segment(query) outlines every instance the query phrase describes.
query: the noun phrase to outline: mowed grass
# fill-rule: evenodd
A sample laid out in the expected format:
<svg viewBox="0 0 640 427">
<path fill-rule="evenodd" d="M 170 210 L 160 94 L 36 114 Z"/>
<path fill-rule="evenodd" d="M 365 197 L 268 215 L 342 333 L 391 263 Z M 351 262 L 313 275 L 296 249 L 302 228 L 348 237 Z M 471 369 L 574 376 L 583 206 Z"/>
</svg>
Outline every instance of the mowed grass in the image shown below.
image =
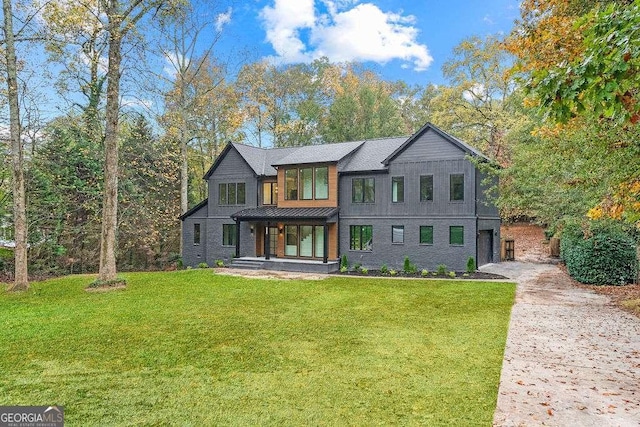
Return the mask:
<svg viewBox="0 0 640 427">
<path fill-rule="evenodd" d="M 32 284 L 30 292 L 18 294 L 0 293 L 0 405 L 63 405 L 67 425 L 328 425 L 490 425 L 495 407 L 503 352 L 515 285 L 504 283 L 450 281 L 331 278 L 319 281 L 250 279 L 216 275 L 210 270 L 126 274 L 127 290 L 88 294 L 84 289 L 93 277 L 73 276 Z"/>
</svg>

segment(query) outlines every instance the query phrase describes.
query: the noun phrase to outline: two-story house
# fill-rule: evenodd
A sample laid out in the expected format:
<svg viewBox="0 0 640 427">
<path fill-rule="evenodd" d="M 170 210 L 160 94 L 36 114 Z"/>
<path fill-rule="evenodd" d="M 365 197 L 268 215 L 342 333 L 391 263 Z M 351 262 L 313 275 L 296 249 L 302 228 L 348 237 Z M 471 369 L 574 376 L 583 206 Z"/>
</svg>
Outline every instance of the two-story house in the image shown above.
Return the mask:
<svg viewBox="0 0 640 427">
<path fill-rule="evenodd" d="M 299 147 L 264 149 L 233 143 L 229 143 L 204 177 L 208 181 L 209 197 L 181 216 L 183 231 L 183 262 L 194 267 L 203 262 L 212 265 L 219 259 L 227 261 L 235 257 L 234 264 L 282 270 L 327 271 L 337 270 L 339 256 L 346 254 L 350 262 L 374 269 L 386 264 L 390 267 L 401 267 L 406 255 L 420 268 L 433 269 L 444 263 L 448 269 L 465 270 L 468 257 L 475 257 L 478 265 L 499 261 L 500 221 L 498 210 L 485 194 L 484 175 L 475 165 L 476 161 L 490 161 L 474 148 L 428 123 L 412 136 Z"/>
</svg>

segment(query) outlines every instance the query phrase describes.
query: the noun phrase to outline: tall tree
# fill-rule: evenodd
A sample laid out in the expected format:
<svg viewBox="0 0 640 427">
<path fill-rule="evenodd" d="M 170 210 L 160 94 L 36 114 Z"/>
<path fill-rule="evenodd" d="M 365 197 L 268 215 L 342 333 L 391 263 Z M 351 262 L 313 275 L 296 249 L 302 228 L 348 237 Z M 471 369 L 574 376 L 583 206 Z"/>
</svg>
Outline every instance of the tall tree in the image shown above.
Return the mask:
<svg viewBox="0 0 640 427">
<path fill-rule="evenodd" d="M 105 177 L 103 207 L 99 275 L 99 281 L 113 281 L 117 279 L 116 256 L 116 240 L 118 209 L 118 137 L 120 105 L 120 84 L 123 41 L 136 27 L 139 22 L 151 11 L 159 12 L 163 8 L 173 7 L 178 0 L 132 0 L 128 1 L 112 0 L 100 0 L 104 11 L 105 25 L 109 35 L 108 48 L 107 84 L 106 103 L 106 119 L 104 145 L 105 165 Z"/>
<path fill-rule="evenodd" d="M 13 23 L 13 13 L 11 0 L 3 0 L 5 59 L 7 91 L 10 121 L 11 157 L 14 226 L 15 254 L 15 270 L 14 283 L 8 287 L 10 291 L 28 290 L 27 247 L 27 236 L 26 205 L 23 158 L 23 151 L 18 88 L 16 45 Z"/>
</svg>

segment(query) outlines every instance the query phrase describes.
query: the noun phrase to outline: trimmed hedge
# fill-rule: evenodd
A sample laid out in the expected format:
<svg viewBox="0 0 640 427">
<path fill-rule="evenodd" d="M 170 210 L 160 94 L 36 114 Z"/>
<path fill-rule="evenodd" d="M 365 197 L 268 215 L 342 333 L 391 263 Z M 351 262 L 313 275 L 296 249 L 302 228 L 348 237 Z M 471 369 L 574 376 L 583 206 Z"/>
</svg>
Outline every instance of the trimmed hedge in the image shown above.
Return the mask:
<svg viewBox="0 0 640 427">
<path fill-rule="evenodd" d="M 567 267 L 569 274 L 576 280 L 584 284 L 611 285 L 622 285 L 634 282 L 638 269 L 638 261 L 636 253 L 636 244 L 633 238 L 623 231 L 622 227 L 616 224 L 607 222 L 591 222 L 586 230 L 577 223 L 567 224 L 563 230 L 560 248 L 561 256 Z"/>
</svg>

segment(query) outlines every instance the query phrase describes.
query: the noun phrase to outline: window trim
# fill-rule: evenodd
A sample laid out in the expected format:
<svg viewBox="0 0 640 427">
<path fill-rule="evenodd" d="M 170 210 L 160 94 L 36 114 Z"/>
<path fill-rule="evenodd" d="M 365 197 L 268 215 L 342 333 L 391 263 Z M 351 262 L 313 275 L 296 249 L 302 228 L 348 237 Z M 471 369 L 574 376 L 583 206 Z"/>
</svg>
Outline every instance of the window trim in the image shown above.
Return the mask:
<svg viewBox="0 0 640 427">
<path fill-rule="evenodd" d="M 358 177 L 356 178 L 352 178 L 352 197 L 351 201 L 355 204 L 375 204 L 375 178 L 371 177 Z M 373 199 L 369 201 L 366 198 L 366 182 L 370 180 L 371 184 Z M 361 200 L 356 200 L 355 195 L 355 191 L 354 191 L 357 180 L 361 185 L 361 196 L 362 194 Z"/>
<path fill-rule="evenodd" d="M 434 175 L 432 174 L 427 174 L 425 175 L 420 175 L 419 179 L 420 181 L 420 202 L 433 202 L 434 198 L 433 189 L 434 191 Z M 423 198 L 423 178 L 428 178 L 430 177 L 431 178 L 430 193 L 431 198 Z"/>
<path fill-rule="evenodd" d="M 393 176 L 391 179 L 391 202 L 394 203 L 404 203 L 405 199 L 405 189 L 404 180 L 405 182 L 404 176 Z M 395 181 L 396 183 L 396 180 L 401 180 L 402 186 L 402 193 L 397 192 L 396 196 L 397 196 L 401 195 L 402 201 L 397 198 L 398 200 L 394 200 L 394 195 L 393 186 Z"/>
<path fill-rule="evenodd" d="M 400 245 L 405 243 L 404 234 L 405 226 L 403 225 L 392 225 L 391 243 L 396 245 Z M 394 233 L 394 229 L 401 229 L 402 231 L 402 241 L 394 241 L 394 237 L 395 237 Z"/>
<path fill-rule="evenodd" d="M 277 181 L 262 181 L 262 206 L 273 206 L 277 205 Z M 265 203 L 265 187 L 268 187 L 270 192 L 271 203 Z"/>
<path fill-rule="evenodd" d="M 449 245 L 454 246 L 464 246 L 464 226 L 456 225 L 450 225 L 449 228 Z M 461 243 L 453 243 L 452 240 L 452 232 L 454 228 L 458 228 L 461 229 L 461 236 L 462 240 Z"/>
<path fill-rule="evenodd" d="M 354 224 L 349 226 L 349 251 L 366 252 L 373 252 L 373 225 L 366 225 Z M 364 227 L 369 227 L 370 229 L 371 241 L 370 248 L 367 249 L 363 244 L 363 240 L 362 236 Z M 353 231 L 356 226 L 359 236 L 360 248 L 354 248 L 353 244 Z"/>
<path fill-rule="evenodd" d="M 237 228 L 237 224 L 233 223 L 235 224 L 222 224 L 222 246 L 227 247 L 235 247 L 236 245 Z M 229 237 L 229 243 L 225 243 L 225 229 L 229 230 L 231 233 L 226 235 Z"/>
<path fill-rule="evenodd" d="M 194 223 L 193 226 L 193 245 L 198 247 L 201 243 L 201 223 Z"/>
<path fill-rule="evenodd" d="M 419 244 L 422 245 L 427 245 L 431 246 L 433 245 L 434 235 L 434 226 L 432 225 L 420 225 L 419 228 Z M 425 228 L 430 228 L 431 230 L 431 242 L 423 242 L 422 239 L 422 229 Z"/>
<path fill-rule="evenodd" d="M 243 182 L 222 182 L 218 184 L 218 206 L 229 206 L 246 205 L 246 184 L 243 180 Z M 234 188 L 234 198 L 233 204 L 229 196 L 230 194 L 230 188 Z M 242 201 L 238 196 L 242 193 Z M 239 188 L 242 188 L 242 192 L 239 194 Z"/>
<path fill-rule="evenodd" d="M 450 174 L 449 177 L 449 201 L 451 202 L 455 202 L 459 203 L 465 201 L 465 174 L 463 173 L 457 173 L 453 174 Z M 454 185 L 453 181 L 454 177 L 462 177 L 462 198 L 460 199 L 454 199 Z"/>
</svg>

